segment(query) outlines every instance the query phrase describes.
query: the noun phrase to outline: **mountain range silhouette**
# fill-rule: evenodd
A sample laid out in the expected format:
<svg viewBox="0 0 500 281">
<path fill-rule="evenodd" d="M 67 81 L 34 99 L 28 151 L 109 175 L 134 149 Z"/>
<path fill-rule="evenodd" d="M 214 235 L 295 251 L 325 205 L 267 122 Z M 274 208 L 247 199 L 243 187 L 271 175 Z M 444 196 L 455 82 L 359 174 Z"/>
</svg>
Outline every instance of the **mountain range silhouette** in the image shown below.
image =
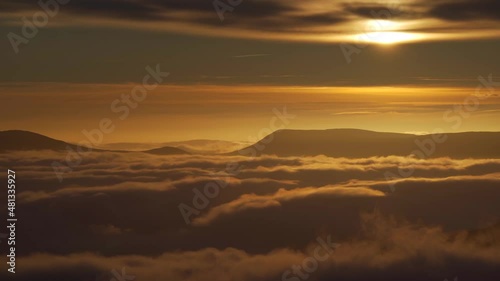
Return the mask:
<svg viewBox="0 0 500 281">
<path fill-rule="evenodd" d="M 410 134 L 378 132 L 355 129 L 330 129 L 326 130 L 279 130 L 250 146 L 233 152 L 226 155 L 236 155 L 257 156 L 261 155 L 294 156 L 311 156 L 322 155 L 334 157 L 360 158 L 382 156 L 405 156 L 414 155 L 421 158 L 449 157 L 454 158 L 500 158 L 500 132 L 477 132 L 449 133 L 442 135 L 416 135 Z M 11 130 L 9 131 L 0 131 L 0 151 L 52 150 L 57 151 L 65 151 L 69 148 L 76 149 L 77 145 L 66 142 L 28 131 Z M 167 155 L 190 154 L 189 152 L 177 147 L 167 146 L 141 152 L 158 155 Z M 130 152 L 123 150 L 107 150 L 94 148 L 93 151 Z"/>
</svg>

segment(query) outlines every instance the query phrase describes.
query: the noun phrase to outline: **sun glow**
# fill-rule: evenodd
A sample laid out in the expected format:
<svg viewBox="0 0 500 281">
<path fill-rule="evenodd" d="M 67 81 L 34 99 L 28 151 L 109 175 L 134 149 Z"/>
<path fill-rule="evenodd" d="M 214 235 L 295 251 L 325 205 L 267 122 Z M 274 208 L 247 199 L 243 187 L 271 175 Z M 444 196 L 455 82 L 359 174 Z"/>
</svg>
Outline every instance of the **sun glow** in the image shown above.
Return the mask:
<svg viewBox="0 0 500 281">
<path fill-rule="evenodd" d="M 370 32 L 372 33 L 367 33 L 360 36 L 359 38 L 363 41 L 367 43 L 386 44 L 393 44 L 407 42 L 412 41 L 417 39 L 417 36 L 413 34 L 404 32 Z"/>
<path fill-rule="evenodd" d="M 389 20 L 370 20 L 365 22 L 366 26 L 365 32 L 360 34 L 354 35 L 355 39 L 361 42 L 371 44 L 382 44 L 386 45 L 406 42 L 418 40 L 419 36 L 415 34 L 407 32 L 404 32 L 405 26 L 401 23 Z"/>
</svg>

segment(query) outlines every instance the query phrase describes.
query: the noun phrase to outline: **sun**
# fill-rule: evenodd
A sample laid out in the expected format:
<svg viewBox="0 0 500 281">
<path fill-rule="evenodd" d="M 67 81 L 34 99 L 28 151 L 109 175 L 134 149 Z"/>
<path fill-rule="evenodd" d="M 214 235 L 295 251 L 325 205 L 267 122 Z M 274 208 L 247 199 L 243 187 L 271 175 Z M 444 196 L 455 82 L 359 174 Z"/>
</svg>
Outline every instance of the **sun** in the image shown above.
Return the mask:
<svg viewBox="0 0 500 281">
<path fill-rule="evenodd" d="M 388 20 L 370 20 L 366 22 L 367 29 L 366 27 L 367 32 L 361 34 L 357 34 L 356 38 L 363 43 L 389 45 L 417 40 L 418 39 L 418 35 L 411 33 L 402 31 L 402 27 L 400 23 L 394 21 Z"/>
<path fill-rule="evenodd" d="M 401 32 L 373 32 L 371 33 L 367 33 L 363 39 L 365 39 L 364 41 L 368 43 L 372 43 L 388 45 L 406 42 L 414 40 L 416 38 L 411 33 Z"/>
</svg>

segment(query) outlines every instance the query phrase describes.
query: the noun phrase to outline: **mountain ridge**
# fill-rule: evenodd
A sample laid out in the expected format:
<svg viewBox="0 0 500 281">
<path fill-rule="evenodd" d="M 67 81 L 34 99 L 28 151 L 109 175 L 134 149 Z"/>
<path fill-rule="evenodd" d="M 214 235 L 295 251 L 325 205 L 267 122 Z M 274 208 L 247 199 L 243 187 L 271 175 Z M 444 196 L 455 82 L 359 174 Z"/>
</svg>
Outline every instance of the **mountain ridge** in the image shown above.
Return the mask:
<svg viewBox="0 0 500 281">
<path fill-rule="evenodd" d="M 361 158 L 383 156 L 408 156 L 412 154 L 425 158 L 445 157 L 456 158 L 500 158 L 500 150 L 497 146 L 500 142 L 500 132 L 468 132 L 420 135 L 405 133 L 381 132 L 357 129 L 296 130 L 285 129 L 274 132 L 252 145 L 223 155 L 236 155 L 257 156 L 261 155 L 294 156 L 313 156 L 322 155 L 334 157 Z M 19 130 L 0 131 L 0 152 L 11 151 L 44 150 L 64 151 L 70 148 L 77 149 L 77 145 L 48 137 L 34 132 Z M 159 155 L 179 155 L 192 153 L 177 147 L 165 146 L 137 152 Z M 109 150 L 93 148 L 92 151 L 103 152 L 132 152 L 123 150 Z M 437 141 L 441 138 L 447 138 L 443 141 Z"/>
<path fill-rule="evenodd" d="M 469 132 L 434 134 L 421 135 L 402 133 L 383 132 L 355 129 L 298 130 L 285 129 L 276 131 L 262 139 L 255 144 L 231 153 L 233 155 L 263 155 L 292 156 L 310 156 L 323 155 L 333 157 L 361 158 L 381 156 L 405 156 L 416 154 L 431 158 L 439 157 L 462 158 L 500 158 L 500 151 L 497 146 L 500 141 L 500 132 Z"/>
<path fill-rule="evenodd" d="M 0 131 L 0 152 L 15 151 L 46 150 L 59 151 L 66 151 L 69 149 L 80 151 L 81 149 L 78 145 L 56 139 L 34 132 L 22 130 L 7 130 L 3 131 Z M 183 154 L 189 154 L 187 151 L 173 147 L 163 147 L 157 149 L 142 151 L 138 151 L 145 153 L 162 155 Z M 92 147 L 92 151 L 99 152 L 118 152 L 127 153 L 132 151 L 120 150 L 109 150 Z"/>
</svg>

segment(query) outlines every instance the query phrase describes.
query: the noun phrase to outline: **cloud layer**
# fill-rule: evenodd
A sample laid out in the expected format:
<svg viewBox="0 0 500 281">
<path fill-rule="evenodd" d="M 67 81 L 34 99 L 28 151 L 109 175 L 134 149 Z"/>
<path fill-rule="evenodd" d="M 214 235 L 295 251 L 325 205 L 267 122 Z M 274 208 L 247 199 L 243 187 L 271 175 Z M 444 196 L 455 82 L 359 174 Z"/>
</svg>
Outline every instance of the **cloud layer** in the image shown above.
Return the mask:
<svg viewBox="0 0 500 281">
<path fill-rule="evenodd" d="M 17 274 L 18 280 L 70 279 L 75 280 L 110 280 L 119 273 L 137 280 L 176 280 L 197 281 L 206 280 L 208 274 L 214 280 L 300 280 L 300 276 L 309 280 L 321 281 L 334 279 L 355 280 L 365 280 L 368 276 L 372 280 L 443 280 L 459 276 L 461 280 L 475 280 L 479 273 L 481 280 L 497 280 L 500 261 L 498 238 L 500 234 L 499 228 L 490 229 L 477 233 L 464 232 L 451 235 L 445 233 L 439 228 L 418 226 L 385 218 L 377 213 L 363 216 L 363 235 L 346 242 L 335 248 L 326 259 L 318 262 L 315 270 L 307 270 L 305 261 L 315 256 L 315 250 L 322 247 L 315 240 L 301 250 L 294 250 L 286 248 L 277 249 L 263 254 L 252 254 L 234 248 L 218 249 L 208 248 L 192 251 L 166 253 L 153 257 L 134 255 L 121 255 L 109 257 L 91 253 L 82 253 L 66 256 L 47 254 L 33 254 L 20 259 L 24 269 Z M 299 267 L 298 273 L 290 273 L 292 269 Z"/>
<path fill-rule="evenodd" d="M 500 262 L 498 248 L 500 208 L 497 201 L 500 195 L 500 159 L 463 159 L 437 158 L 425 160 L 395 156 L 352 159 L 321 156 L 313 157 L 259 157 L 194 155 L 174 156 L 157 156 L 140 153 L 86 153 L 82 164 L 65 174 L 62 184 L 58 181 L 51 166 L 52 161 L 63 161 L 65 154 L 48 151 L 28 152 L 0 154 L 0 165 L 14 168 L 18 176 L 18 212 L 23 221 L 17 232 L 22 245 L 18 250 L 20 280 L 72 279 L 84 281 L 126 267 L 128 272 L 146 280 L 200 280 L 210 274 L 221 280 L 279 280 L 284 271 L 312 255 L 318 237 L 329 237 L 342 246 L 311 275 L 311 280 L 329 280 L 336 277 L 351 280 L 365 280 L 367 276 L 382 280 L 400 280 L 405 276 L 419 280 L 440 280 L 458 275 L 473 278 L 472 272 L 481 271 L 486 281 L 498 277 L 494 270 Z M 187 224 L 180 210 L 180 203 L 197 210 L 188 216 L 191 223 Z M 414 171 L 409 178 L 399 173 L 410 169 Z M 400 176 L 386 179 L 387 172 Z"/>
<path fill-rule="evenodd" d="M 366 20 L 389 19 L 404 20 L 399 31 L 423 31 L 431 26 L 435 32 L 444 33 L 436 38 L 426 35 L 424 39 L 448 40 L 447 36 L 453 34 L 452 38 L 469 37 L 498 37 L 498 33 L 493 30 L 484 22 L 499 21 L 498 4 L 495 0 L 472 1 L 468 0 L 454 1 L 437 1 L 430 3 L 423 1 L 411 1 L 403 3 L 392 2 L 388 3 L 374 0 L 361 2 L 342 1 L 334 2 L 323 0 L 300 2 L 278 0 L 266 1 L 233 1 L 235 2 L 195 0 L 189 2 L 178 0 L 159 1 L 155 0 L 125 1 L 107 0 L 101 1 L 73 0 L 60 8 L 61 12 L 75 20 L 74 16 L 86 22 L 101 24 L 116 24 L 157 29 L 166 28 L 174 31 L 174 26 L 182 26 L 185 32 L 198 32 L 225 35 L 233 35 L 267 38 L 277 37 L 286 39 L 334 41 L 352 40 L 353 31 L 367 24 Z M 40 10 L 36 1 L 27 0 L 19 1 L 7 1 L 0 3 L 1 10 L 9 12 L 3 15 L 8 22 L 16 20 L 14 15 Z M 451 30 L 462 29 L 462 34 Z M 412 28 L 404 28 L 407 22 Z M 472 30 L 480 31 L 473 35 Z"/>
</svg>

